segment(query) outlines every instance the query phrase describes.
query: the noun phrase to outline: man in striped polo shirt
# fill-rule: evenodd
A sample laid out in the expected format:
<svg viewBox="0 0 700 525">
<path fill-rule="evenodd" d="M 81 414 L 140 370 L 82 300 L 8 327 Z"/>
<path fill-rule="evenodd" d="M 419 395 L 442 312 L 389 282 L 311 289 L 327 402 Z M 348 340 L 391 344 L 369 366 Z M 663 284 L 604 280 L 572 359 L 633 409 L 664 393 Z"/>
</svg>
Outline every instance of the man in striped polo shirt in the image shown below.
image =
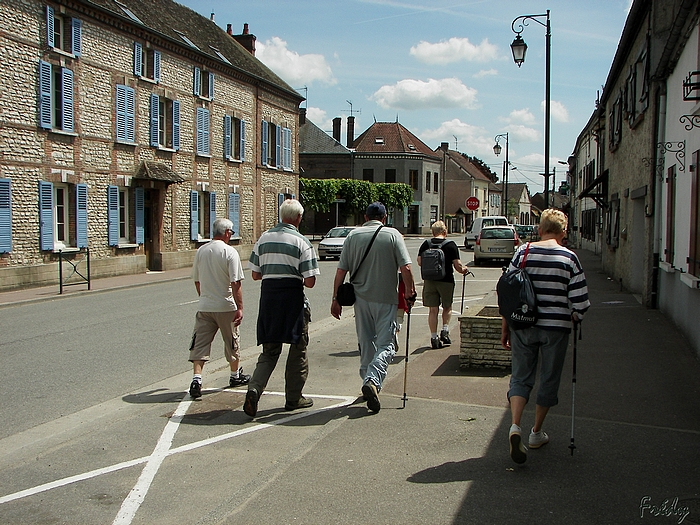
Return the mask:
<svg viewBox="0 0 700 525">
<path fill-rule="evenodd" d="M 537 322 L 533 327 L 511 331 L 505 318 L 502 319 L 502 346 L 512 351 L 512 372 L 508 394 L 512 416 L 509 438 L 511 458 L 518 464 L 527 460 L 527 449 L 522 440 L 520 423 L 521 417 L 535 383 L 538 361 L 540 361 L 540 382 L 536 400 L 535 421 L 528 438 L 529 448 L 536 449 L 549 442 L 549 436 L 542 429 L 543 422 L 550 408 L 558 403 L 558 392 L 572 324 L 580 322 L 584 313 L 590 306 L 585 276 L 579 260 L 575 253 L 562 245 L 567 230 L 567 216 L 559 210 L 547 209 L 541 215 L 539 226 L 540 241 L 530 243 L 525 264 L 525 269 L 532 282 L 537 300 Z M 508 270 L 513 271 L 520 266 L 525 250 L 525 244 L 515 253 Z"/>
<path fill-rule="evenodd" d="M 308 325 L 311 316 L 310 307 L 304 293 L 304 287 L 312 288 L 320 272 L 315 251 L 309 240 L 297 231 L 305 209 L 296 199 L 286 199 L 279 208 L 281 222 L 261 235 L 254 247 L 249 260 L 253 280 L 262 280 L 257 327 L 257 341 L 264 346 L 249 384 L 243 411 L 252 418 L 256 416 L 259 398 L 266 386 L 279 358 L 284 343 L 290 344 L 285 373 L 285 410 L 292 410 L 311 407 L 314 402 L 301 394 L 308 375 L 308 362 L 306 352 L 308 341 Z"/>
</svg>

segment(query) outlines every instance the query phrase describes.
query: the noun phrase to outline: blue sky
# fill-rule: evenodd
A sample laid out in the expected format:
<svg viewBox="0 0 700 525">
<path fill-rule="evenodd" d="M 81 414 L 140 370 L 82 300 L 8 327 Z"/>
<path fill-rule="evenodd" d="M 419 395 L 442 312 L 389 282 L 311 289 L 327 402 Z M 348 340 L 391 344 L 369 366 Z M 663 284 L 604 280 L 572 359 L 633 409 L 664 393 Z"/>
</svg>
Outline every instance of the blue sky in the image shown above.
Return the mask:
<svg viewBox="0 0 700 525">
<path fill-rule="evenodd" d="M 376 121 L 401 123 L 433 149 L 448 141 L 451 148 L 481 159 L 501 176 L 504 153 L 497 158 L 492 151 L 495 135 L 508 132 L 510 141 L 511 182 L 527 182 L 532 194 L 543 189 L 544 158 L 545 28 L 531 21 L 521 35 L 528 45 L 526 60 L 520 69 L 514 64 L 509 46 L 515 36 L 510 25 L 517 16 L 550 12 L 552 39 L 551 66 L 551 133 L 550 166 L 557 166 L 557 187 L 566 168 L 556 162 L 567 158 L 574 149 L 576 138 L 592 114 L 616 50 L 631 0 L 557 0 L 553 1 L 481 0 L 468 1 L 428 0 L 180 0 L 185 5 L 208 18 L 213 11 L 216 23 L 224 29 L 231 23 L 235 34 L 241 33 L 245 22 L 257 39 L 257 57 L 307 98 L 307 115 L 314 123 L 330 133 L 334 116 L 348 117 L 351 105 L 356 118 L 355 137 Z"/>
</svg>

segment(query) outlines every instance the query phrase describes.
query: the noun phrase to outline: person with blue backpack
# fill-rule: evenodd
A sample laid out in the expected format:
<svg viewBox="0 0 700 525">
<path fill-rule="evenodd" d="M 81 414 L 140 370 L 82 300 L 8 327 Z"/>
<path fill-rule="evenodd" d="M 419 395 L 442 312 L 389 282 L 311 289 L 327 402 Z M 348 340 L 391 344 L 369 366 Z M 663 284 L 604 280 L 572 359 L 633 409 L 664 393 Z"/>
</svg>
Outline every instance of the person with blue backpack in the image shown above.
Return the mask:
<svg viewBox="0 0 700 525">
<path fill-rule="evenodd" d="M 419 250 L 417 260 L 424 283 L 422 295 L 423 305 L 429 308 L 428 322 L 431 333 L 431 348 L 436 349 L 452 343 L 449 334 L 449 324 L 451 319 L 455 285 L 454 271 L 464 275 L 469 272 L 469 268 L 461 263 L 458 245 L 454 241 L 446 239 L 447 229 L 444 221 L 437 221 L 431 225 L 432 239 L 424 241 Z M 442 328 L 438 336 L 438 313 L 442 304 Z"/>
</svg>

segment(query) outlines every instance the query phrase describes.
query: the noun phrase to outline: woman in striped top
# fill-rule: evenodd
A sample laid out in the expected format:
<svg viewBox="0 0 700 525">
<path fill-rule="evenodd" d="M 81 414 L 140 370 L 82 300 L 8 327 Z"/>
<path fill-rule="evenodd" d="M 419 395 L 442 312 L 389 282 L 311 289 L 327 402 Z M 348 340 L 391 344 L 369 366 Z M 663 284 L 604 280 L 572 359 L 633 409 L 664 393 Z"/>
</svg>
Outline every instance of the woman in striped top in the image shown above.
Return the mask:
<svg viewBox="0 0 700 525">
<path fill-rule="evenodd" d="M 575 253 L 562 245 L 567 230 L 567 216 L 559 210 L 547 209 L 542 213 L 539 226 L 540 241 L 530 243 L 525 267 L 536 293 L 538 318 L 537 323 L 532 327 L 520 330 L 511 330 L 503 318 L 501 343 L 512 352 L 512 372 L 508 394 L 512 416 L 512 424 L 509 435 L 511 458 L 518 463 L 524 463 L 527 457 L 527 449 L 522 441 L 520 424 L 522 414 L 535 383 L 538 361 L 540 361 L 540 382 L 536 401 L 535 422 L 528 439 L 529 448 L 538 448 L 550 441 L 548 435 L 542 431 L 543 422 L 550 408 L 558 403 L 558 391 L 572 324 L 581 320 L 584 312 L 590 307 L 585 276 L 579 260 Z M 518 268 L 526 250 L 522 245 L 511 260 L 509 271 Z"/>
</svg>

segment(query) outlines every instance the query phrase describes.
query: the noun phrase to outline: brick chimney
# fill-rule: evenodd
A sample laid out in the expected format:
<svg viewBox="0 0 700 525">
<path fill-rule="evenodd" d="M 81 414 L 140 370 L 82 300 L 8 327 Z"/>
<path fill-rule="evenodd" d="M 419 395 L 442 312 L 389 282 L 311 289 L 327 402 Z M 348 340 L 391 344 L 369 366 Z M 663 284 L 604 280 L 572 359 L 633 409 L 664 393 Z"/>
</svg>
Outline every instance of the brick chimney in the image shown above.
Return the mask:
<svg viewBox="0 0 700 525">
<path fill-rule="evenodd" d="M 449 143 L 447 142 L 442 142 L 439 148 L 445 152 L 447 152 L 449 148 Z"/>
<path fill-rule="evenodd" d="M 305 124 L 306 120 L 306 116 L 307 108 L 299 108 L 299 124 L 300 126 Z"/>
<path fill-rule="evenodd" d="M 333 135 L 332 135 L 335 140 L 340 143 L 341 139 L 341 124 L 342 120 L 341 117 L 335 117 L 333 120 Z"/>
<path fill-rule="evenodd" d="M 355 116 L 348 116 L 347 121 L 347 148 L 349 149 L 353 148 L 354 138 L 354 132 Z"/>
<path fill-rule="evenodd" d="M 249 31 L 248 23 L 244 23 L 243 33 L 239 35 L 234 35 L 233 36 L 230 23 L 227 27 L 227 32 L 235 39 L 246 49 L 255 57 L 255 47 L 256 39 L 255 35 L 250 34 Z"/>
</svg>

